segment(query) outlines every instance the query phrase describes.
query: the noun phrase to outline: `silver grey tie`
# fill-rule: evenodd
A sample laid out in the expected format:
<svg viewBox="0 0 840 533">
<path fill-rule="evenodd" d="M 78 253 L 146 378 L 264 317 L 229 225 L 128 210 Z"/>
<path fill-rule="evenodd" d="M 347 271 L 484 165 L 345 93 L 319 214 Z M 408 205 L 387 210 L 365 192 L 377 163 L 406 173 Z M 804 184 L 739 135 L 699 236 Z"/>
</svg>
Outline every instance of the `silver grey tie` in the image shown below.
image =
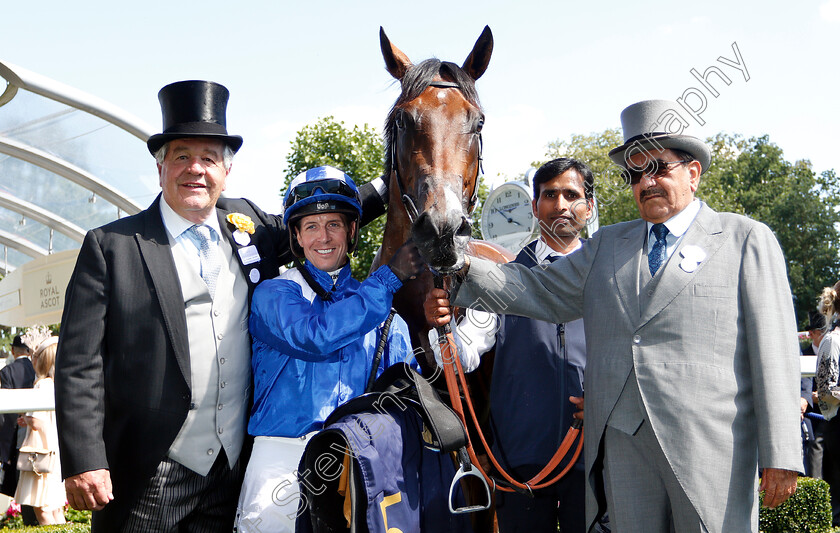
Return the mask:
<svg viewBox="0 0 840 533">
<path fill-rule="evenodd" d="M 197 225 L 190 226 L 189 230 L 194 237 L 194 239 L 199 245 L 199 250 L 201 269 L 200 275 L 205 282 L 210 292 L 211 298 L 215 296 L 215 292 L 216 284 L 221 267 L 221 261 L 218 246 L 214 246 L 211 240 L 210 227 L 205 225 Z"/>
</svg>

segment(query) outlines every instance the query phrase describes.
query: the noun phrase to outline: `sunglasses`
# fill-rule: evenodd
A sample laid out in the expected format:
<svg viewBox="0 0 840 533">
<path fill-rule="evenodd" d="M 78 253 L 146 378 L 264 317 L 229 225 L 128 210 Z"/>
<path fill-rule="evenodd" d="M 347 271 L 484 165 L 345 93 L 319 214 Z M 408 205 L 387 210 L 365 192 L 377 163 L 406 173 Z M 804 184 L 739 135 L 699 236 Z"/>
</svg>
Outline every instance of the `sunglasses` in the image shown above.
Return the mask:
<svg viewBox="0 0 840 533">
<path fill-rule="evenodd" d="M 648 175 L 654 178 L 659 178 L 667 175 L 670 171 L 670 166 L 680 164 L 688 163 L 692 160 L 665 161 L 658 159 L 649 159 L 646 165 L 640 168 L 633 167 L 622 170 L 621 174 L 626 183 L 633 185 L 638 184 L 644 175 Z"/>
<path fill-rule="evenodd" d="M 352 199 L 356 199 L 356 191 L 349 186 L 346 182 L 340 180 L 332 179 L 330 180 L 320 180 L 301 183 L 294 188 L 285 203 L 285 208 L 288 208 L 298 201 L 313 196 L 316 192 L 320 190 L 322 194 L 338 194 Z"/>
</svg>

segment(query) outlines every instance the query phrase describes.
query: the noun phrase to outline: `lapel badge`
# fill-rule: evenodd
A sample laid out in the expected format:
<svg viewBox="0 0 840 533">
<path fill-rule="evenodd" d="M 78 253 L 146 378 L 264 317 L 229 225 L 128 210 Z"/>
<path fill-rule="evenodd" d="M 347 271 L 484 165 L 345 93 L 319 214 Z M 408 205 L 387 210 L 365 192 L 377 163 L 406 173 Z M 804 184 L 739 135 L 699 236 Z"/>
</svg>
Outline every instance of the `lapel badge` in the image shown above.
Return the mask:
<svg viewBox="0 0 840 533">
<path fill-rule="evenodd" d="M 249 234 L 238 229 L 232 233 L 233 238 L 236 243 L 241 246 L 245 246 L 250 244 L 250 238 Z"/>
<path fill-rule="evenodd" d="M 686 245 L 680 252 L 680 254 L 683 258 L 679 265 L 681 269 L 688 273 L 694 272 L 702 261 L 707 257 L 706 252 L 698 246 L 694 245 Z"/>
</svg>

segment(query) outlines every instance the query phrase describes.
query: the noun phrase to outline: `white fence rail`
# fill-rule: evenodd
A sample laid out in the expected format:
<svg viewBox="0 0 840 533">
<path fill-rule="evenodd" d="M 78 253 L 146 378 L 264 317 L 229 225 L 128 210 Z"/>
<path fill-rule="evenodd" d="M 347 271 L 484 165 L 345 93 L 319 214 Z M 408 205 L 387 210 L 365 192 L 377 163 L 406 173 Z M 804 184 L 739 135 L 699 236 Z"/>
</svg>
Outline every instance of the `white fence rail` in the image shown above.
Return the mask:
<svg viewBox="0 0 840 533">
<path fill-rule="evenodd" d="M 23 413 L 33 411 L 50 411 L 55 410 L 55 403 L 54 396 L 51 389 L 0 389 L 0 414 L 13 413 Z"/>
</svg>

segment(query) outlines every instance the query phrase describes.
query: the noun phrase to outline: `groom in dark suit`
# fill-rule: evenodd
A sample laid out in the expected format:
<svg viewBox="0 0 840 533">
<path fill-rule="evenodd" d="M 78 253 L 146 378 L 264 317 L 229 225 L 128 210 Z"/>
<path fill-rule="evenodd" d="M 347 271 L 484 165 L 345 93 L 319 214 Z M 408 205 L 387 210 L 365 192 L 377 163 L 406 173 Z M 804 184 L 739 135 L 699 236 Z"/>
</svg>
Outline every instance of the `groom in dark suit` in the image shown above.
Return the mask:
<svg viewBox="0 0 840 533">
<path fill-rule="evenodd" d="M 93 531 L 230 531 L 248 452 L 245 429 L 251 394 L 249 319 L 249 298 L 258 282 L 278 276 L 279 266 L 291 260 L 287 235 L 278 216 L 268 215 L 247 200 L 220 198 L 234 153 L 240 148 L 243 138 L 227 134 L 225 114 L 229 91 L 217 83 L 187 80 L 169 85 L 160 90 L 164 132 L 148 139 L 148 149 L 156 157 L 162 193 L 145 211 L 92 230 L 85 237 L 67 292 L 56 366 L 56 399 L 62 470 L 69 501 L 75 509 L 93 509 Z M 377 217 L 385 207 L 374 185 L 362 189 L 366 220 Z"/>
</svg>

